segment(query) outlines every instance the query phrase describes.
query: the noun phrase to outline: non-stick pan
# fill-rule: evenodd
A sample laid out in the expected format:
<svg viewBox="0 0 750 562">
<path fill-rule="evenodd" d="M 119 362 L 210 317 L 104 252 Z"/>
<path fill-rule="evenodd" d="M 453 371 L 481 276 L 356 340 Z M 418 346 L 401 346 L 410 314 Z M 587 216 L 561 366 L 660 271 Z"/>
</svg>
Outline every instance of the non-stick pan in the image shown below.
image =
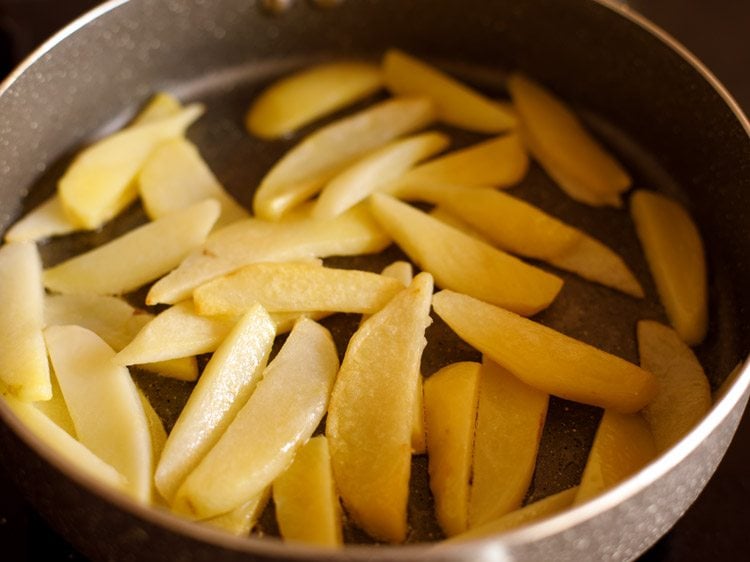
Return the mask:
<svg viewBox="0 0 750 562">
<path fill-rule="evenodd" d="M 685 203 L 698 223 L 707 246 L 710 271 L 710 333 L 696 350 L 718 395 L 712 412 L 678 445 L 622 485 L 569 512 L 505 535 L 448 547 L 427 541 L 441 537 L 432 515 L 424 458 L 415 458 L 410 505 L 410 544 L 399 546 L 374 545 L 359 531 L 347 526 L 346 539 L 360 543 L 333 554 L 264 537 L 236 538 L 137 504 L 97 484 L 48 450 L 0 404 L 2 460 L 39 511 L 83 552 L 94 559 L 152 560 L 342 559 L 379 560 L 631 559 L 663 535 L 696 498 L 726 450 L 749 396 L 750 368 L 735 369 L 734 381 L 722 386 L 729 372 L 744 361 L 750 349 L 750 233 L 750 127 L 730 97 L 701 64 L 653 26 L 613 4 L 591 0 L 353 0 L 294 4 L 287 12 L 269 16 L 261 2 L 246 0 L 114 0 L 86 15 L 49 41 L 5 81 L 0 92 L 0 226 L 2 230 L 53 192 L 56 179 L 81 145 L 124 124 L 155 90 L 168 90 L 185 99 L 205 101 L 209 111 L 188 133 L 222 181 L 246 206 L 262 174 L 297 138 L 268 143 L 253 139 L 242 129 L 242 115 L 252 97 L 274 77 L 312 62 L 345 57 L 376 60 L 387 47 L 396 46 L 425 58 L 477 85 L 490 95 L 502 97 L 505 72 L 521 68 L 573 103 L 588 124 L 631 170 L 638 186 L 657 189 Z M 666 320 L 626 212 L 583 207 L 564 197 L 540 168 L 534 167 L 515 193 L 593 234 L 622 254 L 647 289 L 643 303 L 568 275 L 562 296 L 537 319 L 571 335 L 637 362 L 634 327 L 639 317 Z M 533 501 L 578 482 L 601 411 L 553 398 L 529 498 Z M 137 204 L 102 230 L 40 244 L 47 266 L 95 245 L 146 219 Z M 189 391 L 189 385 L 134 372 L 138 384 L 147 392 L 169 428 Z M 438 322 L 430 328 L 423 370 L 427 374 L 449 361 L 477 356 Z M 392 248 L 380 258 L 333 260 L 329 263 L 376 269 L 400 254 Z M 329 321 L 341 351 L 356 319 L 343 316 Z M 273 514 L 267 512 L 260 524 L 262 534 L 274 534 Z M 479 138 L 450 129 L 457 147 Z"/>
</svg>

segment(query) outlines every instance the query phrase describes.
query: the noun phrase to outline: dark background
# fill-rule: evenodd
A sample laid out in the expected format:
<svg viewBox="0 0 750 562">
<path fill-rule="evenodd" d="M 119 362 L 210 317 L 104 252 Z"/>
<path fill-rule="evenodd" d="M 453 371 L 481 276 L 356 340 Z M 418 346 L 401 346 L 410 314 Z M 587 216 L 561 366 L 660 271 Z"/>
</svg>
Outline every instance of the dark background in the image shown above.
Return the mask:
<svg viewBox="0 0 750 562">
<path fill-rule="evenodd" d="M 643 557 L 645 562 L 669 561 L 746 560 L 750 555 L 750 416 L 746 415 L 730 448 L 715 475 L 696 502 L 674 528 Z M 750 113 L 750 0 L 630 0 L 630 6 L 646 15 L 677 38 L 699 57 L 729 89 L 746 113 Z M 59 562 L 86 562 L 63 538 L 58 537 L 20 496 L 0 466 L 0 560 L 18 562 L 40 561 Z M 94 0 L 0 0 L 0 76 L 7 74 L 28 52 L 62 26 L 83 12 L 99 3 Z"/>
</svg>

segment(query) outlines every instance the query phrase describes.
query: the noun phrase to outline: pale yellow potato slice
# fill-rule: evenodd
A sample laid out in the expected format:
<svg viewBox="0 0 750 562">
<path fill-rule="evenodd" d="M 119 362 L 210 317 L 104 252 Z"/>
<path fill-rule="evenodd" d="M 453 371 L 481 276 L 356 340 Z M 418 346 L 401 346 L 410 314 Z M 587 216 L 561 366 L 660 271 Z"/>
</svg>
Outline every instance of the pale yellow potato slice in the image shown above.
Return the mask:
<svg viewBox="0 0 750 562">
<path fill-rule="evenodd" d="M 384 268 L 381 273 L 384 276 L 398 280 L 404 287 L 408 287 L 411 283 L 413 279 L 413 270 L 412 265 L 408 262 L 399 260 L 393 262 Z"/>
<path fill-rule="evenodd" d="M 203 523 L 223 530 L 235 536 L 247 536 L 255 526 L 262 514 L 267 504 L 271 494 L 270 486 L 254 498 L 229 512 L 225 514 L 210 518 L 200 521 Z"/>
<path fill-rule="evenodd" d="M 211 358 L 178 418 L 169 436 L 155 472 L 156 486 L 162 496 L 171 503 L 179 487 L 216 443 L 255 389 L 265 367 L 275 335 L 275 325 L 261 305 L 255 305 L 239 321 L 226 337 Z"/>
<path fill-rule="evenodd" d="M 53 369 L 50 367 L 50 378 L 52 390 L 52 397 L 48 400 L 43 400 L 32 403 L 37 409 L 70 435 L 75 438 L 76 436 L 75 427 L 71 418 L 56 376 Z"/>
<path fill-rule="evenodd" d="M 162 276 L 174 268 L 193 250 L 203 243 L 219 215 L 220 210 L 218 202 L 209 199 L 190 206 L 139 227 L 105 244 L 44 271 L 44 283 L 49 290 L 64 293 L 122 294 L 136 289 Z"/>
<path fill-rule="evenodd" d="M 444 223 L 472 237 L 492 245 L 490 240 L 473 227 L 458 217 L 441 206 L 437 205 L 430 210 L 429 215 L 443 223 Z"/>
<path fill-rule="evenodd" d="M 530 386 L 547 393 L 571 400 L 627 413 L 636 412 L 648 404 L 656 394 L 658 386 L 654 375 L 629 362 L 507 310 L 485 303 L 469 296 L 445 290 L 433 296 L 433 309 L 461 338 Z"/>
<path fill-rule="evenodd" d="M 195 104 L 186 107 L 176 115 L 135 127 L 131 127 L 100 140 L 79 153 L 58 182 L 58 191 L 64 211 L 73 224 L 88 229 L 96 229 L 117 214 L 137 197 L 136 176 L 153 149 L 163 141 L 180 136 L 203 112 L 203 106 Z"/>
<path fill-rule="evenodd" d="M 81 472 L 89 477 L 124 492 L 128 491 L 125 477 L 109 464 L 104 461 L 36 408 L 30 403 L 19 400 L 13 396 L 0 393 L 0 400 L 4 400 L 13 413 L 40 439 L 58 455 Z"/>
<path fill-rule="evenodd" d="M 637 472 L 656 457 L 657 452 L 652 434 L 647 423 L 640 414 L 622 414 L 609 410 L 605 410 L 594 440 L 574 503 L 578 504 L 592 498 L 609 489 Z"/>
<path fill-rule="evenodd" d="M 177 98 L 168 92 L 157 92 L 133 120 L 130 125 L 131 127 L 143 125 L 156 122 L 163 119 L 172 117 L 180 113 L 183 108 L 183 106 Z"/>
<path fill-rule="evenodd" d="M 211 198 L 219 202 L 222 211 L 213 228 L 219 228 L 240 219 L 248 218 L 249 213 L 227 193 L 202 158 L 196 146 L 183 137 L 178 137 L 162 144 L 155 149 L 146 161 L 138 176 L 138 188 L 142 203 L 148 216 L 153 220 L 206 199 Z"/>
<path fill-rule="evenodd" d="M 282 538 L 289 542 L 296 542 L 328 547 L 339 547 L 343 544 L 341 509 L 333 477 L 328 442 L 325 436 L 321 435 L 311 439 L 299 449 L 291 465 L 273 482 L 273 494 L 276 518 Z"/>
<path fill-rule="evenodd" d="M 362 324 L 351 338 L 332 394 L 326 427 L 336 484 L 348 514 L 352 521 L 374 538 L 391 542 L 404 542 L 407 530 L 407 504 L 411 463 L 411 441 L 414 405 L 422 353 L 426 343 L 424 332 L 431 321 L 429 314 L 433 284 L 431 274 L 421 273 L 415 277 L 411 285 L 391 300 L 389 304 Z"/>
<path fill-rule="evenodd" d="M 42 264 L 34 242 L 13 242 L 0 247 L 0 333 L 0 380 L 12 394 L 24 401 L 49 400 L 52 396 L 49 367 L 42 333 L 44 289 L 42 283 Z"/>
<path fill-rule="evenodd" d="M 360 202 L 372 193 L 386 186 L 403 175 L 418 162 L 439 152 L 449 145 L 450 140 L 444 133 L 428 132 L 395 141 L 375 151 L 347 168 L 331 180 L 323 189 L 313 209 L 312 216 L 321 219 L 327 219 L 338 215 Z"/>
<path fill-rule="evenodd" d="M 637 335 L 641 366 L 654 374 L 659 383 L 659 390 L 655 398 L 643 409 L 642 414 L 650 426 L 658 452 L 662 452 L 670 448 L 692 429 L 708 412 L 712 405 L 710 384 L 699 361 L 693 352 L 680 338 L 676 331 L 655 321 L 643 320 L 637 324 Z"/>
<path fill-rule="evenodd" d="M 152 446 L 148 423 L 137 389 L 127 369 L 112 362 L 115 353 L 104 341 L 91 331 L 77 326 L 50 326 L 44 332 L 51 361 L 53 365 L 80 442 L 123 475 L 127 481 L 127 490 L 136 499 L 148 504 L 151 500 L 153 469 Z"/>
<path fill-rule="evenodd" d="M 119 297 L 83 293 L 81 294 L 55 295 L 45 295 L 44 310 L 45 325 L 78 325 L 94 332 L 116 351 L 120 351 L 127 346 L 146 324 L 154 318 L 153 314 L 135 308 Z M 196 357 L 181 357 L 161 362 L 141 364 L 142 369 L 180 380 L 193 381 L 199 376 Z"/>
<path fill-rule="evenodd" d="M 475 362 L 459 362 L 446 366 L 425 380 L 424 389 L 425 419 L 430 486 L 434 499 L 437 520 L 446 536 L 453 536 L 468 529 L 468 510 L 479 384 L 480 364 Z"/>
<path fill-rule="evenodd" d="M 517 121 L 513 113 L 508 111 L 507 107 L 492 100 L 424 62 L 395 49 L 391 49 L 386 52 L 383 63 L 386 86 L 394 93 L 400 95 L 418 94 L 431 97 L 435 102 L 440 120 L 455 126 L 483 133 L 495 133 L 514 127 Z"/>
<path fill-rule="evenodd" d="M 246 129 L 253 135 L 267 139 L 277 138 L 288 135 L 311 122 L 334 112 L 370 95 L 380 89 L 383 84 L 382 73 L 376 65 L 358 62 L 334 62 L 322 64 L 296 72 L 275 82 L 255 99 L 249 109 L 245 118 Z"/>
<path fill-rule="evenodd" d="M 475 187 L 491 187 L 506 188 L 519 183 L 527 173 L 529 162 L 527 154 L 517 134 L 510 134 L 493 139 L 486 140 L 448 154 L 415 167 L 393 182 L 387 189 L 407 198 L 413 188 L 432 183 L 452 183 Z"/>
<path fill-rule="evenodd" d="M 599 241 L 518 198 L 495 190 L 473 189 L 451 184 L 432 184 L 410 191 L 411 196 L 437 205 L 455 215 L 503 250 L 526 257 L 540 259 L 562 269 L 574 272 L 584 278 L 619 290 L 637 297 L 644 297 L 642 287 L 620 256 Z"/>
<path fill-rule="evenodd" d="M 202 248 L 192 254 L 175 270 L 153 285 L 146 298 L 146 304 L 172 304 L 191 297 L 195 288 L 219 276 L 230 273 L 249 263 L 275 261 L 288 261 L 336 255 L 355 255 L 381 252 L 391 241 L 372 217 L 367 207 L 364 203 L 331 220 L 319 221 L 310 218 L 308 210 L 303 210 L 279 222 L 269 222 L 253 218 L 240 221 L 211 234 Z"/>
<path fill-rule="evenodd" d="M 704 340 L 708 327 L 708 298 L 706 265 L 703 244 L 699 231 L 687 211 L 679 204 L 659 194 L 639 189 L 631 197 L 631 214 L 660 298 L 671 324 L 683 340 L 689 345 L 696 345 Z"/>
<path fill-rule="evenodd" d="M 225 513 L 255 497 L 289 466 L 298 448 L 309 439 L 325 413 L 331 388 L 339 366 L 336 348 L 330 333 L 314 321 L 302 318 L 295 326 L 282 348 L 266 369 L 254 392 L 218 441 L 178 490 L 173 508 L 177 512 L 191 517 L 205 518 Z"/>
<path fill-rule="evenodd" d="M 630 176 L 612 155 L 608 153 L 584 127 L 572 110 L 550 92 L 520 73 L 509 77 L 507 85 L 522 123 L 525 139 L 533 155 L 547 172 L 570 197 L 587 204 L 598 206 L 604 205 L 621 206 L 620 194 L 629 189 L 632 183 Z"/>
<path fill-rule="evenodd" d="M 152 450 L 152 457 L 155 463 L 161 457 L 167 438 L 167 434 L 162 421 L 160 417 L 143 391 L 137 387 L 138 394 L 145 414 L 151 440 Z"/>
<path fill-rule="evenodd" d="M 230 275 L 216 279 L 194 290 L 195 311 L 203 315 L 239 315 L 258 302 L 269 312 L 295 311 L 308 312 L 321 310 L 337 312 L 362 313 L 373 313 L 382 308 L 404 285 L 392 278 L 365 271 L 328 268 L 306 263 L 259 263 L 248 265 Z"/>
<path fill-rule="evenodd" d="M 549 395 L 525 384 L 505 369 L 484 357 L 479 377 L 479 392 L 469 508 L 469 528 L 477 527 L 520 508 L 533 476 L 539 444 L 544 425 L 549 399 Z"/>
<path fill-rule="evenodd" d="M 405 97 L 387 100 L 353 115 L 336 121 L 311 134 L 279 160 L 263 179 L 254 196 L 253 208 L 257 217 L 268 220 L 277 220 L 292 208 L 316 194 L 327 181 L 356 159 L 396 138 L 427 126 L 434 118 L 434 107 L 429 99 L 420 97 Z"/>
<path fill-rule="evenodd" d="M 80 229 L 69 220 L 63 209 L 58 195 L 53 195 L 43 203 L 34 209 L 10 227 L 4 237 L 6 242 L 35 241 L 70 233 Z"/>
<path fill-rule="evenodd" d="M 385 194 L 373 194 L 370 199 L 370 205 L 375 217 L 404 252 L 423 270 L 431 273 L 440 287 L 462 292 L 507 308 L 524 315 L 532 315 L 549 306 L 561 289 L 563 282 L 559 277 L 543 271 L 439 221 L 420 211 Z"/>
</svg>

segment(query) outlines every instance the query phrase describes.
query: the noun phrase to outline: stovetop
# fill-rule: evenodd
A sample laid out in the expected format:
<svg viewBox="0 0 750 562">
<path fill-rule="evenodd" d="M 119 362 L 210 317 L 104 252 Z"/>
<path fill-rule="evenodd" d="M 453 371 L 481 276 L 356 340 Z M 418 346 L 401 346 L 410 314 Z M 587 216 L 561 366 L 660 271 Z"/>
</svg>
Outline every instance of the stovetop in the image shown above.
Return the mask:
<svg viewBox="0 0 750 562">
<path fill-rule="evenodd" d="M 645 562 L 668 561 L 745 560 L 750 550 L 750 415 L 745 415 L 728 453 L 702 494 L 675 527 L 641 558 Z M 750 0 L 630 0 L 629 5 L 649 17 L 677 38 L 703 60 L 732 93 L 746 113 L 750 112 Z M 0 466 L 0 559 L 15 562 L 45 561 L 50 562 L 87 562 L 85 558 L 51 529 L 20 495 Z M 95 0 L 0 0 L 0 77 L 5 75 L 38 44 L 75 17 L 99 3 Z"/>
</svg>

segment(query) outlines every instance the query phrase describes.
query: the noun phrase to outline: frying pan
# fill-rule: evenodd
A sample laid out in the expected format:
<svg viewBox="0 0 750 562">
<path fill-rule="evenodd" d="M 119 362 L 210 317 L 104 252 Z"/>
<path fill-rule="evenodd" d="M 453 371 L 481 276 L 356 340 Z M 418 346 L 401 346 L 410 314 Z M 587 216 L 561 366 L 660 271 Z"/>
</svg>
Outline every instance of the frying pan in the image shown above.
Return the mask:
<svg viewBox="0 0 750 562">
<path fill-rule="evenodd" d="M 718 394 L 714 409 L 678 445 L 620 486 L 569 512 L 504 535 L 448 547 L 421 542 L 439 536 L 431 516 L 423 459 L 416 458 L 410 504 L 411 544 L 395 547 L 356 545 L 334 554 L 259 537 L 236 538 L 137 504 L 97 484 L 49 451 L 0 404 L 2 459 L 37 509 L 85 554 L 96 559 L 137 560 L 300 560 L 304 559 L 381 560 L 632 559 L 672 527 L 707 482 L 731 440 L 750 393 L 750 368 L 736 368 L 733 381 L 721 386 L 728 373 L 746 358 L 750 349 L 750 248 L 747 212 L 750 207 L 750 127 L 731 98 L 702 65 L 651 24 L 603 0 L 512 0 L 489 3 L 482 0 L 347 0 L 324 10 L 302 1 L 278 16 L 264 15 L 261 3 L 245 0 L 112 0 L 72 24 L 42 47 L 5 81 L 0 92 L 0 225 L 3 229 L 53 192 L 56 179 L 80 145 L 121 126 L 154 91 L 166 88 L 186 100 L 204 100 L 209 111 L 189 133 L 224 184 L 248 207 L 260 176 L 296 139 L 262 144 L 243 133 L 240 120 L 250 98 L 274 77 L 312 62 L 345 57 L 375 60 L 386 47 L 397 46 L 421 56 L 500 97 L 505 71 L 521 68 L 572 102 L 592 129 L 632 170 L 638 186 L 655 188 L 683 202 L 696 219 L 706 242 L 710 271 L 710 333 L 697 352 Z M 594 235 L 620 252 L 647 289 L 648 298 L 642 303 L 567 275 L 564 293 L 538 320 L 632 361 L 638 361 L 633 332 L 637 318 L 665 318 L 626 212 L 582 207 L 562 197 L 542 171 L 534 166 L 516 193 Z M 601 412 L 553 398 L 529 501 L 577 483 Z M 48 266 L 110 238 L 146 219 L 137 205 L 99 232 L 78 235 L 40 245 Z M 135 377 L 170 427 L 190 387 L 138 372 Z M 430 341 L 423 366 L 425 372 L 472 354 L 437 321 L 427 334 Z M 393 248 L 375 259 L 330 259 L 331 264 L 376 269 L 400 254 Z M 342 318 L 329 324 L 341 347 L 354 319 Z M 477 138 L 451 130 L 457 147 Z M 272 512 L 261 521 L 261 530 L 273 533 Z M 348 539 L 367 542 L 355 529 L 347 528 Z"/>
</svg>

